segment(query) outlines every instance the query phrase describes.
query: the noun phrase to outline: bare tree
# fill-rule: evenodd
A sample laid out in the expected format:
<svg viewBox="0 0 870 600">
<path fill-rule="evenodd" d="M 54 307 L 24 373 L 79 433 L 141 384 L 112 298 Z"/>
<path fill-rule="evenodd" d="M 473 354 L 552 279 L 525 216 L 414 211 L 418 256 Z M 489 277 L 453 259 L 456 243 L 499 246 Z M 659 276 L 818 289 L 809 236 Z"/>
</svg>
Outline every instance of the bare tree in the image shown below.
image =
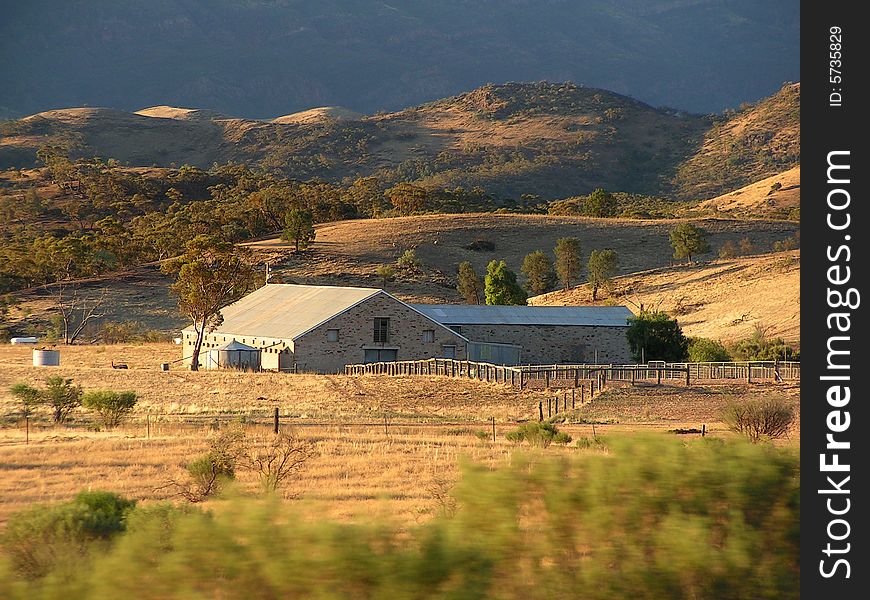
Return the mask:
<svg viewBox="0 0 870 600">
<path fill-rule="evenodd" d="M 79 285 L 70 285 L 65 282 L 54 286 L 54 307 L 60 318 L 59 334 L 65 344 L 73 344 L 83 332 L 88 324 L 105 316 L 104 306 L 107 296 L 107 288 L 102 288 L 98 296 L 90 298 L 81 293 Z"/>
</svg>

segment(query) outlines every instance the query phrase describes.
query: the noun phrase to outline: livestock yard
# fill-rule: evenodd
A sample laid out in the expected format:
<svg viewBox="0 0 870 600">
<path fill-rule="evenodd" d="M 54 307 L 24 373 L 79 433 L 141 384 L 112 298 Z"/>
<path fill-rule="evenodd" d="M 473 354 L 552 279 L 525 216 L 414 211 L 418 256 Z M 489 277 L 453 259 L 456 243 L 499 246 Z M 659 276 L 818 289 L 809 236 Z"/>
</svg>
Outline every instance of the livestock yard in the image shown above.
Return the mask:
<svg viewBox="0 0 870 600">
<path fill-rule="evenodd" d="M 146 501 L 173 498 L 165 483 L 183 472 L 183 465 L 204 452 L 217 432 L 236 425 L 252 433 L 272 431 L 274 410 L 279 409 L 280 425 L 315 443 L 316 455 L 284 490 L 286 497 L 317 504 L 319 513 L 347 520 L 359 515 L 384 514 L 408 524 L 421 521 L 443 508 L 447 491 L 458 476 L 462 459 L 493 465 L 506 464 L 518 447 L 504 437 L 522 421 L 538 420 L 538 408 L 563 390 L 519 390 L 500 384 L 432 376 L 407 377 L 322 375 L 220 371 L 189 372 L 176 364 L 166 373 L 159 365 L 178 359 L 178 346 L 171 344 L 61 347 L 61 367 L 32 367 L 29 346 L 0 347 L 0 411 L 4 414 L 0 434 L 0 523 L 12 512 L 32 503 L 66 500 L 82 489 L 106 489 Z M 560 429 L 577 439 L 655 431 L 667 436 L 704 427 L 709 436 L 732 436 L 717 419 L 721 408 L 735 399 L 778 396 L 798 406 L 799 386 L 794 383 L 699 381 L 688 387 L 679 382 L 662 386 L 615 383 L 587 403 L 559 414 Z M 133 390 L 140 398 L 131 416 L 117 429 L 101 432 L 87 410 L 78 408 L 68 426 L 52 427 L 47 413 L 36 412 L 27 428 L 9 388 L 19 382 L 37 385 L 52 374 L 70 378 L 85 389 Z M 250 491 L 258 489 L 254 477 L 240 471 L 237 484 Z M 547 453 L 578 452 L 573 444 L 546 448 Z M 799 424 L 783 443 L 798 445 Z M 128 369 L 112 368 L 112 364 L 125 363 Z"/>
</svg>

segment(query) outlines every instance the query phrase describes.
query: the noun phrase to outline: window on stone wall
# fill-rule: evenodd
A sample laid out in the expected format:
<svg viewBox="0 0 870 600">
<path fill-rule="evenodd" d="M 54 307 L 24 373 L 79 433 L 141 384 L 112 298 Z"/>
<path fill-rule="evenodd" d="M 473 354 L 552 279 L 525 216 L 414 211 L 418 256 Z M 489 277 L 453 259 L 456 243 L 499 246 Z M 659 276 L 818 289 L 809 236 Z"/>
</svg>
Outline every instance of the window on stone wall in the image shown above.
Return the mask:
<svg viewBox="0 0 870 600">
<path fill-rule="evenodd" d="M 327 329 L 327 342 L 339 342 L 339 329 Z"/>
<path fill-rule="evenodd" d="M 430 343 L 435 341 L 435 331 L 433 330 L 424 330 L 423 333 L 423 342 L 426 343 Z"/>
<path fill-rule="evenodd" d="M 389 326 L 390 318 L 375 317 L 374 320 L 374 333 L 373 340 L 377 343 L 387 343 L 389 340 Z"/>
<path fill-rule="evenodd" d="M 456 359 L 456 345 L 443 345 L 443 357 L 449 359 Z"/>
<path fill-rule="evenodd" d="M 454 325 L 449 327 L 452 330 L 456 333 L 460 335 L 462 335 L 462 327 L 458 325 Z"/>
</svg>

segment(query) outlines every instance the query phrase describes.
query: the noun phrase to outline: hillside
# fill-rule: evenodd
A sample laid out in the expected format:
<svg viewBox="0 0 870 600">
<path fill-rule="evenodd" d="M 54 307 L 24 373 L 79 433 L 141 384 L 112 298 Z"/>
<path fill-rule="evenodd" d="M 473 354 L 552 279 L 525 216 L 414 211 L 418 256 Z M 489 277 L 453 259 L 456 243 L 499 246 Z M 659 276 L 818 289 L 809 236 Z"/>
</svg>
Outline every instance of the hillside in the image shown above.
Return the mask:
<svg viewBox="0 0 870 600">
<path fill-rule="evenodd" d="M 731 342 L 750 336 L 758 326 L 770 337 L 781 337 L 790 342 L 800 342 L 800 251 L 791 251 L 656 269 L 631 274 L 616 278 L 611 301 L 627 305 L 636 313 L 641 303 L 647 308 L 657 308 L 676 316 L 685 334 Z M 584 285 L 567 291 L 557 291 L 530 299 L 530 303 L 537 305 L 591 305 L 591 291 Z"/>
<path fill-rule="evenodd" d="M 376 270 L 379 265 L 393 264 L 406 249 L 414 248 L 424 267 L 417 271 L 397 270 L 396 278 L 387 284 L 386 289 L 404 300 L 415 302 L 460 302 L 455 279 L 457 264 L 468 260 L 482 276 L 490 259 L 504 259 L 518 274 L 524 255 L 542 249 L 550 255 L 558 237 L 575 236 L 580 237 L 584 258 L 592 249 L 611 248 L 619 253 L 621 274 L 666 267 L 673 261 L 667 235 L 675 221 L 645 221 L 535 215 L 487 214 L 431 215 L 372 220 L 355 220 L 321 224 L 316 227 L 317 237 L 308 250 L 298 255 L 292 253 L 291 245 L 276 238 L 246 244 L 256 252 L 258 260 L 270 263 L 275 282 L 373 287 L 383 287 Z M 149 327 L 165 331 L 175 331 L 182 323 L 168 290 L 170 280 L 153 265 L 87 279 L 84 296 L 96 297 L 104 287 L 108 289 L 107 319 L 113 321 L 137 320 Z M 748 238 L 759 252 L 768 252 L 773 243 L 794 235 L 798 224 L 773 221 L 695 220 L 709 231 L 714 252 L 726 242 Z M 36 288 L 17 294 L 21 304 L 12 314 L 13 321 L 35 323 L 48 318 L 52 300 L 49 288 Z M 466 247 L 478 240 L 486 240 L 495 245 L 492 251 L 475 251 Z"/>
<path fill-rule="evenodd" d="M 800 166 L 798 166 L 726 194 L 701 202 L 693 210 L 704 212 L 711 211 L 734 218 L 788 218 L 793 219 L 795 215 L 799 216 L 800 202 Z"/>
<path fill-rule="evenodd" d="M 702 145 L 698 151 L 680 166 L 676 179 L 676 188 L 685 199 L 708 198 L 775 174 L 798 164 L 800 155 L 800 83 L 784 85 L 782 89 L 772 96 L 716 121 L 706 133 Z"/>
<path fill-rule="evenodd" d="M 596 188 L 690 199 L 703 192 L 707 197 L 735 189 L 796 164 L 799 150 L 799 85 L 788 86 L 776 96 L 748 110 L 714 121 L 670 110 L 657 109 L 626 96 L 599 89 L 556 83 L 520 84 L 487 85 L 467 93 L 397 112 L 365 116 L 337 107 L 324 107 L 263 121 L 226 117 L 207 110 L 158 106 L 131 113 L 109 109 L 77 108 L 49 111 L 0 125 L 0 168 L 34 166 L 39 147 L 52 144 L 66 148 L 73 157 L 103 156 L 134 166 L 196 165 L 203 168 L 230 161 L 257 165 L 297 180 L 316 178 L 332 181 L 376 174 L 383 182 L 412 181 L 429 188 L 481 187 L 497 197 L 517 199 L 526 194 L 546 200 L 587 193 Z"/>
</svg>

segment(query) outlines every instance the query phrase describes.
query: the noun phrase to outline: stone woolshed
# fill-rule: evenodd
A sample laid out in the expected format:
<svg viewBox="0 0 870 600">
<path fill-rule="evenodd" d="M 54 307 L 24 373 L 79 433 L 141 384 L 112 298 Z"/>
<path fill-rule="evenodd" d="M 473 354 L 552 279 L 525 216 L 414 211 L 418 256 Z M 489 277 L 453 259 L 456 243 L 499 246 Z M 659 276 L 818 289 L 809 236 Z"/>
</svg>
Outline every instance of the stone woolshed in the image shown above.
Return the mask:
<svg viewBox="0 0 870 600">
<path fill-rule="evenodd" d="M 217 329 L 206 334 L 199 358 L 200 365 L 218 366 L 213 357 L 231 344 L 259 351 L 259 366 L 264 370 L 305 371 L 325 373 L 343 372 L 345 364 L 405 360 L 416 360 L 436 357 L 476 360 L 501 364 L 544 364 L 593 362 L 596 357 L 600 363 L 628 363 L 630 358 L 625 332 L 631 312 L 626 307 L 558 307 L 435 305 L 407 304 L 381 289 L 281 284 L 268 284 L 222 310 L 223 322 Z M 184 356 L 190 362 L 196 334 L 191 326 L 182 332 Z M 244 356 L 249 364 L 255 362 L 249 353 Z"/>
</svg>

